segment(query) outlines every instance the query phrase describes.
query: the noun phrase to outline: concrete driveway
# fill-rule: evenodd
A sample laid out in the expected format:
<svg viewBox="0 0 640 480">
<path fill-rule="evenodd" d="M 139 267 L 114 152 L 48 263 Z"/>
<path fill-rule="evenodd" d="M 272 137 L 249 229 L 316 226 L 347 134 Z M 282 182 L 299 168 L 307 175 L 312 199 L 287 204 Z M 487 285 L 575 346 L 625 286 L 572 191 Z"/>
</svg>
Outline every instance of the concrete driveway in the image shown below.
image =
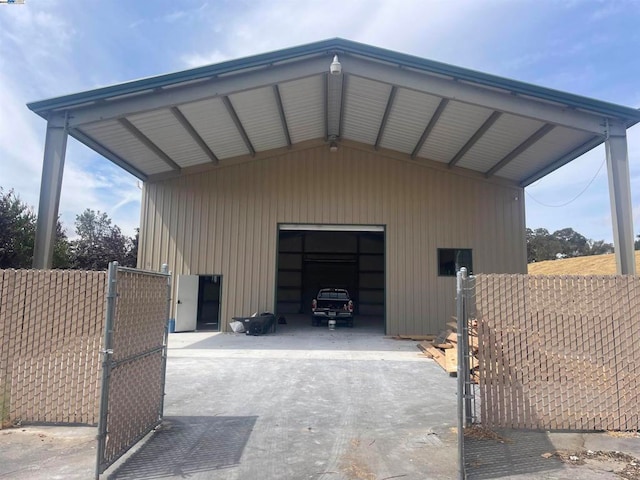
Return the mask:
<svg viewBox="0 0 640 480">
<path fill-rule="evenodd" d="M 360 323 L 360 328 L 310 328 L 305 319 L 297 324 L 293 318 L 275 334 L 256 337 L 240 334 L 186 333 L 170 335 L 164 427 L 142 448 L 109 477 L 117 479 L 168 478 L 217 479 L 343 479 L 376 480 L 397 478 L 410 479 L 450 479 L 456 477 L 455 394 L 456 382 L 431 361 L 419 355 L 415 342 L 384 338 L 380 328 Z"/>
</svg>

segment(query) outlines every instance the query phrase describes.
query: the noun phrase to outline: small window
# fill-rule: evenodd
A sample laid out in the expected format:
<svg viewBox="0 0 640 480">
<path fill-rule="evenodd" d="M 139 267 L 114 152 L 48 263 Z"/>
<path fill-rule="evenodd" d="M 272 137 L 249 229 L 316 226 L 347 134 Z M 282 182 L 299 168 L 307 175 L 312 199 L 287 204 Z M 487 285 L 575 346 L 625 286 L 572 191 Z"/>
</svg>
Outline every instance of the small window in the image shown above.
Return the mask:
<svg viewBox="0 0 640 480">
<path fill-rule="evenodd" d="M 459 271 L 461 267 L 466 267 L 469 273 L 473 273 L 472 258 L 472 249 L 438 249 L 438 276 L 456 276 L 457 271 Z"/>
</svg>

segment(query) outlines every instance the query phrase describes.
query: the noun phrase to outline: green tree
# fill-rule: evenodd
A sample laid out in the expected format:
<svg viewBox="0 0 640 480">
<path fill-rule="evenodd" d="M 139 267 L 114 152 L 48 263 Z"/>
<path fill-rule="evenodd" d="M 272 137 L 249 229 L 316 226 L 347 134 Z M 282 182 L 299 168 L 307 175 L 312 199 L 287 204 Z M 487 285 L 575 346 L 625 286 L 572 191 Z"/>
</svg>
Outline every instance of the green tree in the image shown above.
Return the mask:
<svg viewBox="0 0 640 480">
<path fill-rule="evenodd" d="M 612 244 L 604 242 L 604 240 L 594 241 L 585 237 L 571 228 L 564 228 L 551 233 L 547 229 L 539 228 L 534 230 L 526 228 L 527 254 L 528 264 L 537 261 L 551 260 L 560 257 L 572 257 L 603 254 L 613 252 L 614 248 Z"/>
<path fill-rule="evenodd" d="M 20 200 L 13 190 L 6 192 L 0 186 L 0 268 L 31 268 L 34 247 L 36 216 L 32 209 Z"/>
<path fill-rule="evenodd" d="M 124 264 L 126 266 L 135 268 L 137 265 L 138 245 L 139 241 L 139 228 L 136 228 L 134 237 L 130 237 L 127 242 L 127 253 L 125 257 Z"/>
<path fill-rule="evenodd" d="M 116 261 L 122 265 L 129 265 L 130 261 L 128 257 L 131 249 L 130 245 L 131 241 L 123 234 L 117 225 L 113 225 L 107 214 L 103 212 L 87 209 L 81 214 L 76 216 L 75 226 L 78 238 L 71 242 L 71 263 L 73 268 L 91 270 L 106 270 L 110 261 Z"/>
<path fill-rule="evenodd" d="M 584 256 L 589 254 L 589 246 L 587 238 L 570 228 L 566 228 L 555 231 L 552 235 L 558 242 L 557 244 L 560 249 L 559 253 L 563 256 L 570 257 Z"/>
</svg>

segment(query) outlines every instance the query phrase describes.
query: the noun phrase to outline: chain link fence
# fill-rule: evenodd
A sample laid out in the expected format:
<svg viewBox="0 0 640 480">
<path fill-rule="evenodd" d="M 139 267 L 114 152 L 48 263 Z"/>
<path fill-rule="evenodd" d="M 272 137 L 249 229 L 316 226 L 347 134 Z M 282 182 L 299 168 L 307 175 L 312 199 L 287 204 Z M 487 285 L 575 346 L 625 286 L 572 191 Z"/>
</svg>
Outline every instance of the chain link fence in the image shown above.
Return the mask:
<svg viewBox="0 0 640 480">
<path fill-rule="evenodd" d="M 100 367 L 100 349 L 105 316 L 106 272 L 23 270 L 0 270 L 0 402 L 1 428 L 24 422 L 97 424 L 99 411 Z"/>
<path fill-rule="evenodd" d="M 640 379 L 637 373 L 640 369 L 640 278 L 628 276 L 540 276 L 518 275 L 476 275 L 475 300 L 478 337 L 479 423 L 488 428 L 594 430 L 638 430 L 640 426 Z"/>
</svg>

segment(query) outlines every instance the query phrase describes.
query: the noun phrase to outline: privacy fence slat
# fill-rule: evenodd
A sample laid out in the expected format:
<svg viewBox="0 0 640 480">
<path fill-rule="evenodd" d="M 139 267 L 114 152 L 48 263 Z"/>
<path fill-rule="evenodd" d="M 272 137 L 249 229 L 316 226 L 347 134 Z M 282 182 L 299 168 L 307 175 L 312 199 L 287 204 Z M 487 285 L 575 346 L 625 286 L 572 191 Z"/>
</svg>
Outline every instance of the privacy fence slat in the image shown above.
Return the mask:
<svg viewBox="0 0 640 480">
<path fill-rule="evenodd" d="M 22 270 L 0 270 L 0 412 L 3 427 L 19 422 L 70 423 L 98 424 L 100 374 L 100 349 L 105 317 L 106 272 Z"/>
<path fill-rule="evenodd" d="M 635 430 L 639 428 L 640 383 L 637 373 L 640 369 L 640 278 L 628 276 L 547 276 L 508 275 L 477 275 L 476 280 L 475 305 L 478 324 L 480 421 L 487 427 L 587 430 Z"/>
</svg>

